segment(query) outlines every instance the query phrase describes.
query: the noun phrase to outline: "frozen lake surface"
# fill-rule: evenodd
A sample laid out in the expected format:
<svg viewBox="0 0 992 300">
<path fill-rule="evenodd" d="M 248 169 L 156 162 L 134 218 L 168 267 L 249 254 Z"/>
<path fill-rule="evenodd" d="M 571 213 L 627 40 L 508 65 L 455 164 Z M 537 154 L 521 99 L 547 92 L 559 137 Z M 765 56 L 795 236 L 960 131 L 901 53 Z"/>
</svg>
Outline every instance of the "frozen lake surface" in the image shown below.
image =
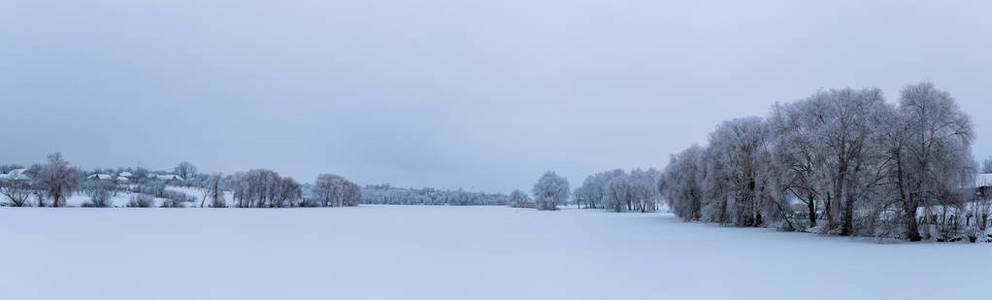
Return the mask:
<svg viewBox="0 0 992 300">
<path fill-rule="evenodd" d="M 708 224 L 684 223 L 667 214 L 617 214 L 594 210 L 541 211 L 495 207 L 360 206 L 351 208 L 275 209 L 172 209 L 0 208 L 0 299 L 485 299 L 979 299 L 987 297 L 992 246 L 985 244 L 890 243 L 759 229 L 725 228 Z"/>
</svg>

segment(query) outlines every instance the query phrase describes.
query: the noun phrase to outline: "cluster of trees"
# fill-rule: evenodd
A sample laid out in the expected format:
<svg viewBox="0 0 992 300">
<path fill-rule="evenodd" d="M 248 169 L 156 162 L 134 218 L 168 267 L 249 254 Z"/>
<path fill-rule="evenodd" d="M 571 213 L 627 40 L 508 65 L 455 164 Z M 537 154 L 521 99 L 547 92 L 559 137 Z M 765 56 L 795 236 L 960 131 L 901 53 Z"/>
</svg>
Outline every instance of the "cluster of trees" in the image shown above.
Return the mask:
<svg viewBox="0 0 992 300">
<path fill-rule="evenodd" d="M 845 89 L 822 91 L 796 102 L 774 105 L 769 116 L 736 119 L 720 123 L 705 146 L 693 146 L 672 156 L 658 187 L 674 214 L 686 220 L 700 220 L 736 226 L 773 226 L 788 230 L 805 230 L 846 235 L 902 237 L 914 241 L 924 238 L 947 239 L 980 237 L 988 225 L 988 200 L 975 197 L 974 179 L 978 168 L 971 154 L 973 131 L 969 116 L 962 111 L 950 95 L 928 83 L 905 86 L 896 105 L 887 103 L 879 89 Z"/>
<path fill-rule="evenodd" d="M 442 190 L 431 188 L 422 188 L 418 189 L 393 187 L 389 185 L 367 185 L 361 189 L 362 203 L 369 204 L 418 205 L 451 205 L 456 206 L 479 205 L 510 205 L 516 207 L 536 208 L 542 210 L 554 210 L 567 203 L 570 195 L 570 188 L 567 179 L 549 171 L 543 175 L 533 187 L 531 191 L 533 198 L 523 191 L 515 190 L 509 194 L 475 192 L 465 191 L 461 189 L 453 190 Z"/>
<path fill-rule="evenodd" d="M 340 176 L 328 174 L 320 174 L 313 184 L 301 184 L 289 177 L 282 177 L 275 171 L 264 169 L 257 169 L 246 172 L 239 172 L 225 177 L 219 173 L 207 175 L 193 173 L 189 176 L 195 179 L 186 184 L 200 189 L 202 196 L 200 207 L 210 198 L 210 207 L 226 207 L 226 203 L 224 195 L 226 190 L 230 190 L 234 207 L 247 208 L 312 207 L 324 207 L 357 206 L 360 201 L 362 192 L 358 185 Z"/>
<path fill-rule="evenodd" d="M 342 206 L 358 206 L 362 199 L 362 192 L 360 186 L 351 182 L 340 176 L 329 174 L 320 174 L 317 178 L 311 189 L 311 193 L 321 206 L 329 206 L 333 207 Z"/>
<path fill-rule="evenodd" d="M 659 170 L 653 169 L 644 170 L 635 169 L 630 172 L 620 169 L 597 173 L 586 178 L 581 186 L 575 189 L 574 194 L 575 203 L 580 207 L 593 208 L 603 208 L 619 212 L 627 211 L 650 212 L 658 210 L 660 205 L 661 195 L 657 187 L 662 174 Z"/>
<path fill-rule="evenodd" d="M 461 189 L 453 190 L 445 190 L 430 188 L 407 188 L 395 187 L 388 185 L 367 185 L 361 189 L 361 203 L 368 204 L 418 205 L 450 205 L 457 206 L 480 205 L 506 205 L 508 201 L 507 195 L 503 194 L 465 191 Z"/>
<path fill-rule="evenodd" d="M 8 172 L 19 170 L 18 174 L 13 174 L 0 180 L 0 192 L 10 200 L 9 205 L 16 206 L 31 206 L 31 198 L 35 199 L 34 204 L 40 207 L 47 206 L 57 207 L 65 205 L 66 199 L 80 188 L 79 170 L 70 166 L 60 153 L 55 153 L 48 156 L 48 163 L 41 165 L 37 164 L 27 168 L 15 165 L 8 165 L 1 167 Z"/>
<path fill-rule="evenodd" d="M 97 169 L 87 172 L 72 167 L 58 152 L 49 156 L 46 164 L 37 164 L 27 168 L 17 165 L 0 165 L 0 194 L 9 200 L 2 205 L 19 206 L 65 206 L 67 198 L 78 192 L 82 192 L 90 198 L 81 205 L 85 207 L 113 207 L 112 198 L 121 193 L 130 194 L 130 200 L 125 205 L 129 207 L 154 207 L 157 198 L 161 207 L 183 207 L 195 205 L 197 196 L 200 196 L 199 207 L 307 207 L 330 206 L 354 206 L 359 204 L 362 192 L 358 185 L 336 175 L 323 174 L 317 177 L 315 184 L 302 185 L 291 178 L 279 176 L 275 171 L 260 169 L 237 173 L 225 176 L 219 173 L 209 174 L 198 173 L 195 166 L 187 162 L 182 162 L 171 173 L 164 171 L 151 171 L 141 168 Z M 169 186 L 185 187 L 200 191 L 200 195 L 195 196 L 180 190 L 165 188 Z M 229 195 L 234 205 L 229 205 L 225 195 Z"/>
<path fill-rule="evenodd" d="M 287 177 L 280 177 L 278 173 L 274 171 L 265 169 L 256 169 L 246 172 L 239 172 L 232 175 L 229 180 L 229 185 L 231 189 L 235 207 L 243 208 L 282 207 L 298 206 L 300 198 L 302 200 L 302 190 L 301 185 L 291 178 Z M 206 189 L 209 182 L 203 182 L 200 187 Z"/>
</svg>

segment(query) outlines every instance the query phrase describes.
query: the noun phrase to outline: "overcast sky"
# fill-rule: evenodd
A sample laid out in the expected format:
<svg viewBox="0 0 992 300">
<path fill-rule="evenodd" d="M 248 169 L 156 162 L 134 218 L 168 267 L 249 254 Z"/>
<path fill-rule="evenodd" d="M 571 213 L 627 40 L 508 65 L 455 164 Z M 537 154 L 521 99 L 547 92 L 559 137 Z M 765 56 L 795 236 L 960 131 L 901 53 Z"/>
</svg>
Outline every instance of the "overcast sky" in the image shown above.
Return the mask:
<svg viewBox="0 0 992 300">
<path fill-rule="evenodd" d="M 973 118 L 977 133 L 974 155 L 980 158 L 992 155 L 992 7 L 988 1 L 871 1 L 639 1 L 532 1 L 528 0 L 320 1 L 92 1 L 4 0 L 0 2 L 0 163 L 41 163 L 47 153 L 61 151 L 70 162 L 84 168 L 138 166 L 165 170 L 186 159 L 205 171 L 235 171 L 266 167 L 308 183 L 323 172 L 340 174 L 361 184 L 384 183 L 507 192 L 515 188 L 528 190 L 544 170 L 557 170 L 577 186 L 587 174 L 613 168 L 664 167 L 671 153 L 701 142 L 720 120 L 766 113 L 773 102 L 800 99 L 822 88 L 880 87 L 894 103 L 902 85 L 927 80 L 950 92 Z"/>
</svg>

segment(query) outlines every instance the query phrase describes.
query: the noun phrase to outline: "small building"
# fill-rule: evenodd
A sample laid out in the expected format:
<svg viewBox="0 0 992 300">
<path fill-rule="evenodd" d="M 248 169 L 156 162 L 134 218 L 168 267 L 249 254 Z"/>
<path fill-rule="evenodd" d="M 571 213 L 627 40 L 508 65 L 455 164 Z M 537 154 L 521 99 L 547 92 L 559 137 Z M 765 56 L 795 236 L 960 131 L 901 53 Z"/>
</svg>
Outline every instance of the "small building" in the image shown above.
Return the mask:
<svg viewBox="0 0 992 300">
<path fill-rule="evenodd" d="M 0 180 L 17 180 L 28 179 L 28 175 L 22 174 L 27 170 L 25 169 L 15 169 L 10 171 L 6 174 L 0 174 Z"/>
<path fill-rule="evenodd" d="M 98 174 L 93 174 L 87 177 L 89 179 L 108 180 L 110 180 L 114 178 L 112 176 L 107 174 L 97 173 Z"/>
<path fill-rule="evenodd" d="M 179 176 L 174 174 L 155 174 L 150 176 L 152 176 L 152 177 L 160 180 L 169 181 L 180 181 L 184 180 Z"/>
<path fill-rule="evenodd" d="M 976 175 L 976 195 L 979 197 L 983 197 L 987 198 L 992 197 L 992 173 L 984 173 Z"/>
</svg>

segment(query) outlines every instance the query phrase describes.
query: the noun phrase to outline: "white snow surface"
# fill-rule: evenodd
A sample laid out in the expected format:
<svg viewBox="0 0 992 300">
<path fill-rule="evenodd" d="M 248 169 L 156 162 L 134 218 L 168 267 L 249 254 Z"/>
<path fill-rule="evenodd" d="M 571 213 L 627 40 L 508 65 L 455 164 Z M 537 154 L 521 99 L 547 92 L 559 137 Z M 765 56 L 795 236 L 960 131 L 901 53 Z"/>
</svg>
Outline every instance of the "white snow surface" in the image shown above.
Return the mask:
<svg viewBox="0 0 992 300">
<path fill-rule="evenodd" d="M 952 244 L 885 242 L 748 228 L 725 228 L 710 224 L 684 223 L 669 214 L 619 214 L 593 210 L 542 211 L 496 207 L 363 206 L 350 208 L 264 209 L 196 209 L 0 208 L 0 299 L 540 299 L 985 299 L 992 248 L 986 244 Z"/>
</svg>

